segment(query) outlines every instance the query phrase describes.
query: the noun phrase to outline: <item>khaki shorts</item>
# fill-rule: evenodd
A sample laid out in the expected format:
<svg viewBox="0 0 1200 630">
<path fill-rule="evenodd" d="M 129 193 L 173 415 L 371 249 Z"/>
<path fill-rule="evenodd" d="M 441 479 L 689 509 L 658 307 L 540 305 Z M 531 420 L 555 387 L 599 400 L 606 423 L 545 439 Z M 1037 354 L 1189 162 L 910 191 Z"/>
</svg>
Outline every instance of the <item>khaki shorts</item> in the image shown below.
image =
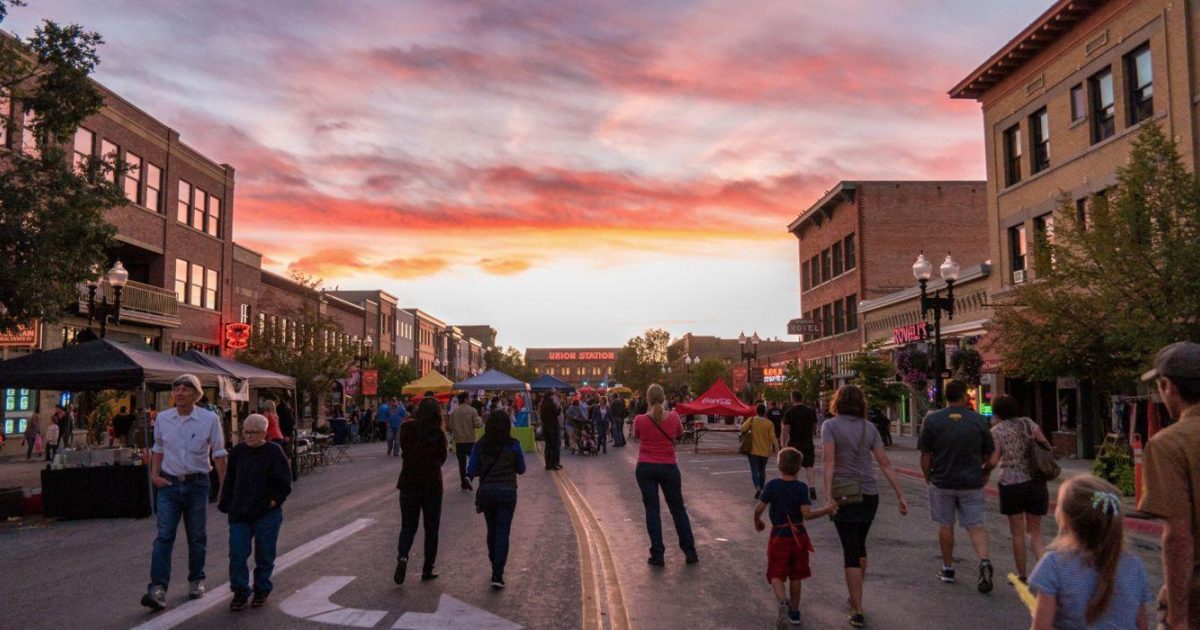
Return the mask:
<svg viewBox="0 0 1200 630">
<path fill-rule="evenodd" d="M 983 522 L 983 514 L 984 496 L 983 489 L 943 489 L 930 485 L 929 490 L 930 509 L 932 520 L 940 525 L 954 527 L 956 519 L 965 528 L 972 528 L 982 526 Z"/>
</svg>

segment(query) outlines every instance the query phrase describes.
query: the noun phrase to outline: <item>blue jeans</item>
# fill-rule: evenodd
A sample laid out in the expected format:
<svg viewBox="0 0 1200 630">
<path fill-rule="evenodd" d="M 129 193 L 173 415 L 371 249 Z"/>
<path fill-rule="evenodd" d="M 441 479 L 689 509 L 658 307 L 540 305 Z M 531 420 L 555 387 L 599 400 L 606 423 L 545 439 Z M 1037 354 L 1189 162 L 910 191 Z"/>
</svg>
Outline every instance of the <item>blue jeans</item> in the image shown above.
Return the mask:
<svg viewBox="0 0 1200 630">
<path fill-rule="evenodd" d="M 517 500 L 517 488 L 497 485 L 481 485 L 479 489 L 479 502 L 482 507 L 487 527 L 487 542 L 488 554 L 494 576 L 499 577 L 503 576 L 508 554 L 510 534 Z"/>
<path fill-rule="evenodd" d="M 765 484 L 767 457 L 750 454 L 747 455 L 750 466 L 752 482 L 756 490 L 761 490 Z"/>
<path fill-rule="evenodd" d="M 204 570 L 206 551 L 206 519 L 210 485 L 207 478 L 185 482 L 178 481 L 157 490 L 157 536 L 153 544 L 150 586 L 158 585 L 167 588 L 170 580 L 172 551 L 180 519 L 184 521 L 188 547 L 188 582 L 205 580 Z"/>
<path fill-rule="evenodd" d="M 399 455 L 400 449 L 398 439 L 399 428 L 394 428 L 388 423 L 386 431 L 387 455 Z"/>
<path fill-rule="evenodd" d="M 681 489 L 681 475 L 677 465 L 671 464 L 637 463 L 635 474 L 642 496 L 646 518 L 646 526 L 651 542 L 650 553 L 652 557 L 661 559 L 665 551 L 663 539 L 658 493 L 660 486 L 672 517 L 679 540 L 679 547 L 689 556 L 696 553 L 695 544 Z"/>
<path fill-rule="evenodd" d="M 598 448 L 602 450 L 606 453 L 607 451 L 607 441 L 609 430 L 609 423 L 605 421 L 596 421 L 596 434 L 598 441 Z"/>
<path fill-rule="evenodd" d="M 229 569 L 231 589 L 235 594 L 250 594 L 251 588 L 247 564 L 253 539 L 255 564 L 253 586 L 253 592 L 264 595 L 270 593 L 273 587 L 271 580 L 276 554 L 276 545 L 283 518 L 281 507 L 276 507 L 255 521 L 243 522 L 229 521 Z"/>
</svg>

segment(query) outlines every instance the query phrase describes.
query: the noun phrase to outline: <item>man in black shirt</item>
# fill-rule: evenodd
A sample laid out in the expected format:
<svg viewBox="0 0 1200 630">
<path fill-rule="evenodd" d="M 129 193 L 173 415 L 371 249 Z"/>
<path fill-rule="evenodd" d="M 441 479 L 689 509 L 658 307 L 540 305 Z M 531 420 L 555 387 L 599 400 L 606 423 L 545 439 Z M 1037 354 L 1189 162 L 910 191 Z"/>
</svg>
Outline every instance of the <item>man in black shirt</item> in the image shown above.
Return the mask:
<svg viewBox="0 0 1200 630">
<path fill-rule="evenodd" d="M 781 438 L 781 431 L 784 414 L 777 401 L 771 401 L 769 409 L 766 414 L 766 417 L 773 425 L 777 441 Z"/>
<path fill-rule="evenodd" d="M 782 436 L 781 442 L 800 451 L 802 455 L 802 466 L 805 470 L 806 477 L 810 491 L 810 497 L 811 501 L 816 501 L 815 470 L 815 451 L 813 439 L 817 423 L 816 414 L 812 407 L 802 403 L 802 397 L 799 391 L 792 391 L 791 396 L 793 405 L 786 413 L 783 419 Z"/>
</svg>

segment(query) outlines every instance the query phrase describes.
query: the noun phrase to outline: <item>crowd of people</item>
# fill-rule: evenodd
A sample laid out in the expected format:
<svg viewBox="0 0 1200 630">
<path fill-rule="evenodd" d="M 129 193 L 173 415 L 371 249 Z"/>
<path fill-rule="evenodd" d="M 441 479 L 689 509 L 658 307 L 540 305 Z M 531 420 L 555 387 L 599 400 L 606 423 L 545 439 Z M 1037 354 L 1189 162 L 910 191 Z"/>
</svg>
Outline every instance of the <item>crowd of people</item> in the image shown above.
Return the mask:
<svg viewBox="0 0 1200 630">
<path fill-rule="evenodd" d="M 957 525 L 965 529 L 978 561 L 976 587 L 985 594 L 994 589 L 994 568 L 989 555 L 984 488 L 997 467 L 1001 515 L 1007 517 L 1017 577 L 1036 593 L 1033 628 L 1148 628 L 1152 594 L 1144 565 L 1124 544 L 1125 509 L 1116 486 L 1087 474 L 1064 480 L 1058 488 L 1054 514 L 1058 535 L 1047 546 L 1041 538 L 1041 519 L 1051 508 L 1046 477 L 1036 460 L 1036 446 L 1049 444 L 1036 424 L 1019 414 L 1016 401 L 1004 394 L 993 398 L 994 422 L 970 409 L 964 384 L 954 381 L 945 384 L 946 407 L 926 415 L 918 442 L 931 515 L 941 552 L 940 582 L 955 582 L 954 541 Z M 828 419 L 794 393 L 787 411 L 760 403 L 742 426 L 754 489 L 753 525 L 759 532 L 769 528 L 766 577 L 778 601 L 779 624 L 801 624 L 801 582 L 812 574 L 808 555 L 814 550 L 804 521 L 830 515 L 841 546 L 851 626 L 865 626 L 864 591 L 868 562 L 868 538 L 880 504 L 876 466 L 895 494 L 899 515 L 908 515 L 908 502 L 860 388 L 850 384 L 839 388 L 828 405 Z M 171 551 L 180 519 L 187 533 L 189 597 L 204 596 L 205 518 L 211 471 L 221 489 L 218 509 L 229 514 L 232 610 L 264 605 L 270 592 L 275 549 L 291 479 L 283 449 L 270 439 L 281 421 L 270 405 L 243 421 L 242 442 L 227 452 L 218 415 L 196 404 L 202 393 L 197 378 L 185 374 L 173 384 L 174 407 L 158 414 L 151 459 L 151 478 L 157 489 L 158 529 L 151 560 L 151 582 L 141 603 L 155 610 L 163 609 L 171 570 Z M 421 580 L 435 580 L 443 491 L 441 470 L 454 440 L 462 490 L 476 490 L 475 509 L 485 517 L 492 589 L 503 589 L 510 534 L 517 503 L 517 478 L 526 472 L 525 451 L 512 434 L 515 414 L 528 403 L 520 396 L 470 400 L 460 393 L 447 415 L 431 392 L 407 408 L 393 400 L 380 407 L 389 454 L 403 459 L 398 484 L 401 519 L 394 582 L 404 584 L 410 552 L 419 527 L 425 528 Z M 1200 496 L 1200 344 L 1178 343 L 1164 348 L 1143 380 L 1152 381 L 1175 423 L 1155 435 L 1147 445 L 1145 489 L 1138 509 L 1164 520 L 1163 546 L 1164 586 L 1157 598 L 1159 628 L 1200 627 Z M 644 400 L 567 399 L 552 391 L 527 404 L 536 412 L 548 471 L 561 469 L 559 446 L 578 451 L 589 433 L 595 435 L 601 455 L 609 437 L 622 446 L 628 416 L 639 449 L 634 475 L 643 503 L 651 567 L 667 563 L 659 494 L 667 504 L 686 565 L 700 560 L 684 497 L 675 447 L 685 433 L 684 421 L 668 404 L 661 385 L 649 386 Z M 816 479 L 814 437 L 820 435 L 822 478 Z M 779 477 L 766 481 L 766 463 L 775 454 Z M 256 563 L 252 582 L 246 565 L 252 546 Z"/>
</svg>

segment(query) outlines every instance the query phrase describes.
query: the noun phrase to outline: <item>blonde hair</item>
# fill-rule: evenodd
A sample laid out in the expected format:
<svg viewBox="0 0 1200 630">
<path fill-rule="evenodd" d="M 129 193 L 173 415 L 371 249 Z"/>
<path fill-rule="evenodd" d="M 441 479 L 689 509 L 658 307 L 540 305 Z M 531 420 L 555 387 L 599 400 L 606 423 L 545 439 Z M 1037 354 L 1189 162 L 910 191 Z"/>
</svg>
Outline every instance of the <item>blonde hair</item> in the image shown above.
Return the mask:
<svg viewBox="0 0 1200 630">
<path fill-rule="evenodd" d="M 265 413 L 268 412 L 272 413 L 276 412 L 276 403 L 272 400 L 267 400 L 261 404 L 262 411 Z"/>
<path fill-rule="evenodd" d="M 651 384 L 647 389 L 646 395 L 647 401 L 650 406 L 648 414 L 653 421 L 657 424 L 661 423 L 665 416 L 665 410 L 664 405 L 666 397 L 662 386 L 658 384 Z"/>
<path fill-rule="evenodd" d="M 1063 483 L 1059 490 L 1056 514 L 1060 532 L 1049 548 L 1056 550 L 1080 553 L 1099 575 L 1096 591 L 1088 602 L 1085 613 L 1087 624 L 1095 624 L 1108 608 L 1114 595 L 1116 574 L 1123 549 L 1123 518 L 1120 501 L 1120 492 L 1113 484 L 1087 474 L 1074 477 Z"/>
</svg>

